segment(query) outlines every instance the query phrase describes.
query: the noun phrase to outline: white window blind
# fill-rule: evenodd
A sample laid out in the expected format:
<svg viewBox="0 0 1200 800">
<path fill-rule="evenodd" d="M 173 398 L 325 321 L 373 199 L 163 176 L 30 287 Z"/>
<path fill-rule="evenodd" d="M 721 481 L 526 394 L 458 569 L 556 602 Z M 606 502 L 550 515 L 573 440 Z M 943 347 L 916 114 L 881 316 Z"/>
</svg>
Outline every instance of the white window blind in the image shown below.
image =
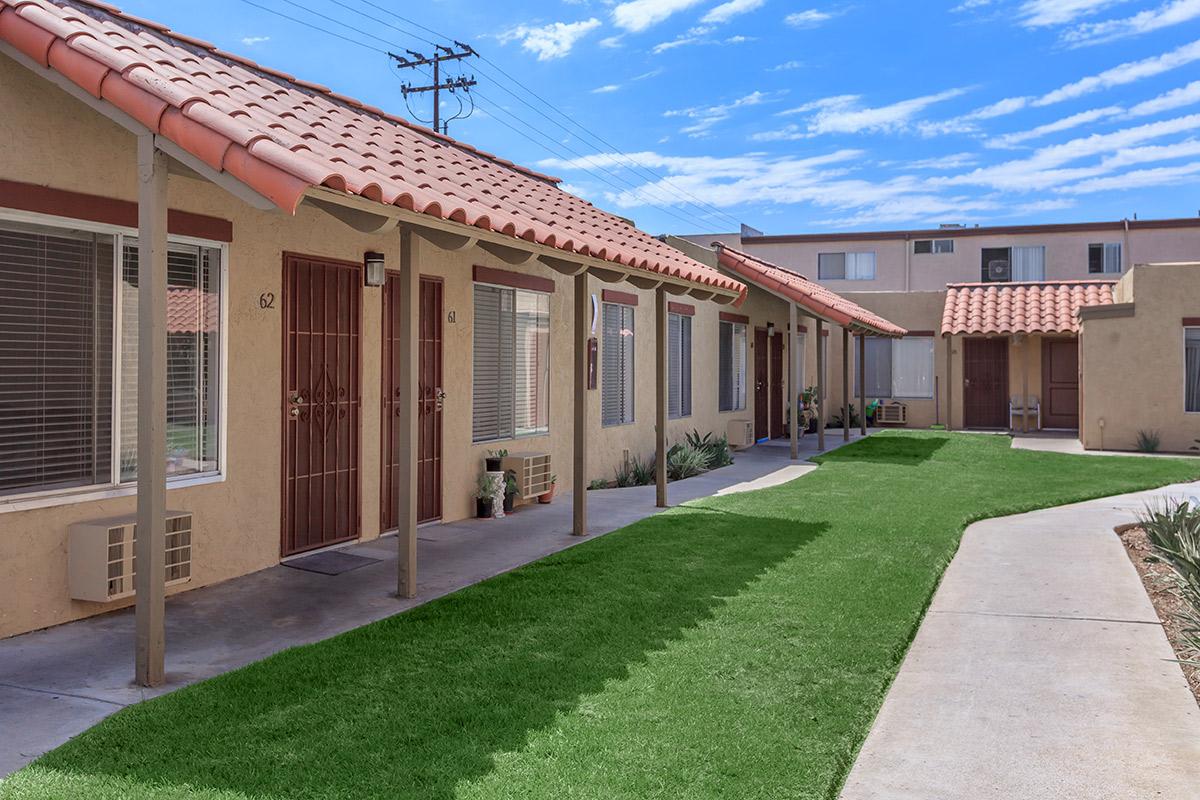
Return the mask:
<svg viewBox="0 0 1200 800">
<path fill-rule="evenodd" d="M 1088 259 L 1089 273 L 1120 273 L 1122 269 L 1122 245 L 1119 243 L 1089 244 Z"/>
<path fill-rule="evenodd" d="M 1045 246 L 1022 246 L 1011 248 L 1011 280 L 1016 281 L 1040 281 L 1045 280 Z"/>
<path fill-rule="evenodd" d="M 114 236 L 8 222 L 0 225 L 0 495 L 107 483 L 111 479 L 112 425 L 112 289 L 114 262 Z"/>
<path fill-rule="evenodd" d="M 549 430 L 549 296 L 543 293 L 477 284 L 474 289 L 473 376 L 473 441 L 479 442 L 545 433 Z"/>
<path fill-rule="evenodd" d="M 875 252 L 853 253 L 818 253 L 818 280 L 875 280 Z"/>
<path fill-rule="evenodd" d="M 197 474 L 215 471 L 218 463 L 219 335 L 220 328 L 219 309 L 220 252 L 212 248 L 174 244 L 168 246 L 167 330 L 167 475 Z M 136 481 L 137 461 L 138 273 L 138 245 L 136 239 L 124 238 L 120 303 L 121 369 L 121 422 L 120 481 Z"/>
<path fill-rule="evenodd" d="M 602 425 L 614 425 L 634 422 L 634 307 L 621 304 L 603 303 L 602 308 L 602 364 L 601 387 Z"/>
<path fill-rule="evenodd" d="M 719 327 L 719 411 L 728 411 L 743 410 L 746 406 L 746 368 L 747 364 L 746 349 L 746 324 L 721 321 Z"/>
<path fill-rule="evenodd" d="M 1200 328 L 1187 328 L 1185 332 L 1185 412 L 1200 412 Z"/>
<path fill-rule="evenodd" d="M 692 411 L 691 390 L 692 334 L 692 317 L 684 314 L 668 314 L 668 413 L 670 418 L 678 418 L 690 416 Z"/>
<path fill-rule="evenodd" d="M 866 343 L 866 398 L 899 398 L 916 399 L 933 397 L 934 354 L 934 341 L 932 337 L 906 337 L 899 339 L 868 337 Z M 858 368 L 856 354 L 855 385 L 855 394 L 859 394 Z"/>
</svg>

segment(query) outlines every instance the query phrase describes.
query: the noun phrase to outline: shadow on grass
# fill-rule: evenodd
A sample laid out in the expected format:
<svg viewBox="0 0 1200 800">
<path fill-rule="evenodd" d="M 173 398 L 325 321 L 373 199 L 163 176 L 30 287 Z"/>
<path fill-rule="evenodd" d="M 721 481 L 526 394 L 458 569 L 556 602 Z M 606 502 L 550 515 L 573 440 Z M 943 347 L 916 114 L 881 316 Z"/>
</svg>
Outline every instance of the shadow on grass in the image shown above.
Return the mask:
<svg viewBox="0 0 1200 800">
<path fill-rule="evenodd" d="M 909 435 L 895 436 L 884 433 L 874 435 L 813 458 L 813 462 L 825 464 L 865 462 L 906 466 L 916 466 L 928 461 L 948 442 L 948 436 L 931 434 L 917 437 Z"/>
<path fill-rule="evenodd" d="M 110 775 L 153 785 L 206 787 L 282 797 L 452 798 L 457 785 L 492 771 L 494 754 L 523 748 L 530 734 L 577 707 L 581 698 L 627 676 L 629 669 L 708 617 L 762 573 L 817 538 L 828 526 L 787 519 L 680 508 L 404 613 L 321 643 L 288 651 L 238 671 L 125 710 L 42 759 L 39 766 L 67 773 Z"/>
</svg>

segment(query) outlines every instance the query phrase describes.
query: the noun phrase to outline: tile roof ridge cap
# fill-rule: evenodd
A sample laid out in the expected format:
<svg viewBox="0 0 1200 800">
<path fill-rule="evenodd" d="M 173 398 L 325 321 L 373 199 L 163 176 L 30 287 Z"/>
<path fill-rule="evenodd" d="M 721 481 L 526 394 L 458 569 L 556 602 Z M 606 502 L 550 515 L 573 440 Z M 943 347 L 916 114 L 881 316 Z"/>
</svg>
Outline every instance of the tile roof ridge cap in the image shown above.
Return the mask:
<svg viewBox="0 0 1200 800">
<path fill-rule="evenodd" d="M 329 88 L 258 63 L 244 56 L 224 50 L 187 34 L 177 32 L 165 25 L 132 14 L 101 0 L 45 0 L 60 7 L 87 6 L 124 22 L 173 39 L 188 48 L 201 50 L 214 57 L 235 63 L 276 80 L 285 81 L 302 92 L 317 94 L 334 102 L 389 122 L 401 125 L 429 138 L 472 154 L 503 167 L 556 186 L 562 182 L 561 178 L 527 167 L 487 152 L 454 138 L 369 105 L 355 98 L 335 92 Z"/>
<path fill-rule="evenodd" d="M 1048 287 L 1057 286 L 1090 285 L 1114 285 L 1120 281 L 1116 278 L 1098 278 L 1092 279 L 1086 278 L 1084 279 L 1066 279 L 1035 281 L 1015 281 L 959 282 L 946 284 L 947 289 L 974 288 L 980 287 L 993 288 L 1009 288 L 1035 286 L 1044 286 Z"/>
</svg>

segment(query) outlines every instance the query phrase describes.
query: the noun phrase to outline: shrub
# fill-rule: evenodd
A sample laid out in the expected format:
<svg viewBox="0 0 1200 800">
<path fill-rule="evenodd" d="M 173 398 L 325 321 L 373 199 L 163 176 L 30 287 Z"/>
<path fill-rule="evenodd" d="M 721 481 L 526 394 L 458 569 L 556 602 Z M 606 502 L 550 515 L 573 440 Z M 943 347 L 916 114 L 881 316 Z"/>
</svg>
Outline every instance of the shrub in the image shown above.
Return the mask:
<svg viewBox="0 0 1200 800">
<path fill-rule="evenodd" d="M 640 486 L 647 485 L 654 483 L 656 479 L 655 470 L 656 462 L 653 457 L 645 460 L 638 457 L 633 457 L 630 466 L 633 475 L 634 485 Z"/>
<path fill-rule="evenodd" d="M 726 435 L 716 436 L 711 432 L 702 436 L 695 429 L 686 436 L 687 445 L 694 449 L 706 454 L 708 458 L 709 470 L 733 464 L 733 460 Z"/>
<path fill-rule="evenodd" d="M 700 474 L 709 468 L 709 455 L 704 451 L 685 444 L 676 444 L 668 451 L 667 460 L 667 475 L 670 480 L 680 480 Z"/>
<path fill-rule="evenodd" d="M 592 479 L 588 485 L 588 490 L 600 490 L 609 488 L 609 482 L 605 479 L 602 478 Z"/>
<path fill-rule="evenodd" d="M 827 428 L 845 428 L 841 406 L 839 407 L 832 416 Z M 859 427 L 861 423 L 861 419 L 857 410 L 854 404 L 849 404 L 850 418 L 850 428 Z"/>
<path fill-rule="evenodd" d="M 1146 453 L 1153 453 L 1159 450 L 1161 439 L 1159 431 L 1155 430 L 1139 430 L 1136 435 L 1136 446 L 1138 451 Z"/>
<path fill-rule="evenodd" d="M 1181 621 L 1181 634 L 1185 645 L 1194 652 L 1200 652 L 1200 500 L 1193 498 L 1192 502 L 1167 500 L 1156 506 L 1148 506 L 1139 516 L 1138 522 L 1147 535 L 1157 557 L 1170 566 L 1175 574 L 1177 594 L 1185 609 L 1177 615 Z"/>
<path fill-rule="evenodd" d="M 625 488 L 634 486 L 633 472 L 630 463 L 624 463 L 615 469 L 615 486 L 619 488 Z"/>
</svg>

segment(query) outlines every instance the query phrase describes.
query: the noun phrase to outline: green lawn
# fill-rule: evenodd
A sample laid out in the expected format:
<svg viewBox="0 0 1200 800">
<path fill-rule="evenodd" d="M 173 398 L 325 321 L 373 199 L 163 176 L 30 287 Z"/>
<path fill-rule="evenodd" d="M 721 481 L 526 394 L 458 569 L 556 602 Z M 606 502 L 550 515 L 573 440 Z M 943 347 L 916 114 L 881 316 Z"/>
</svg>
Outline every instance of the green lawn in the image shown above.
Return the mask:
<svg viewBox="0 0 1200 800">
<path fill-rule="evenodd" d="M 1010 450 L 1007 437 L 897 432 L 877 435 L 824 457 L 822 468 L 784 486 L 688 504 L 403 614 L 122 711 L 0 785 L 3 798 L 487 798 L 834 798 L 966 524 L 974 520 L 1200 477 L 1200 461 L 1085 457 Z"/>
</svg>

